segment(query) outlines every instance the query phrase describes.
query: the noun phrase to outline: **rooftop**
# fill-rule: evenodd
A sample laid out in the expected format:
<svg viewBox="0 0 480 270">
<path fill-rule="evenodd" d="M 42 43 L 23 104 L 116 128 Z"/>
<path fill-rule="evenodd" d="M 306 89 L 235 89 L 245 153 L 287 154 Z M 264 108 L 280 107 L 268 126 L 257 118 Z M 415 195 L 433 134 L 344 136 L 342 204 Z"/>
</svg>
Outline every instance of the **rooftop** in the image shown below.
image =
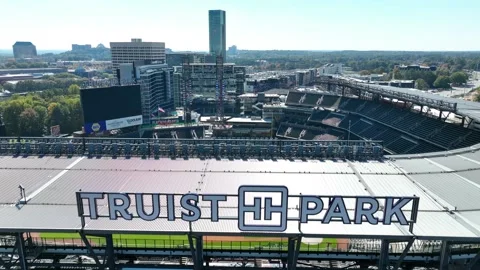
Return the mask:
<svg viewBox="0 0 480 270">
<path fill-rule="evenodd" d="M 85 192 L 122 192 L 143 193 L 148 192 L 186 194 L 192 192 L 203 194 L 236 194 L 241 185 L 286 186 L 292 196 L 301 194 L 355 196 L 416 196 L 420 198 L 418 217 L 411 233 L 402 225 L 375 225 L 365 224 L 353 226 L 339 222 L 324 224 L 315 221 L 299 226 L 298 222 L 289 220 L 286 230 L 279 235 L 295 235 L 301 233 L 307 237 L 342 237 L 377 238 L 385 236 L 401 239 L 414 236 L 420 239 L 442 239 L 475 241 L 480 239 L 480 176 L 480 153 L 477 146 L 452 153 L 444 153 L 423 157 L 419 156 L 401 157 L 378 161 L 322 160 L 260 160 L 254 159 L 240 160 L 218 159 L 173 159 L 111 158 L 89 158 L 84 156 L 64 157 L 0 157 L 0 176 L 3 180 L 0 192 L 0 232 L 33 231 L 55 231 L 74 232 L 82 228 L 77 212 L 75 191 L 81 190 Z M 131 221 L 102 219 L 87 220 L 84 229 L 86 233 L 105 231 L 120 233 L 145 233 L 162 231 L 174 234 L 184 234 L 189 232 L 189 223 L 180 219 L 178 209 L 175 222 L 163 219 L 147 222 L 135 219 Z M 191 231 L 207 234 L 240 234 L 236 221 L 222 220 L 215 222 L 200 220 L 191 224 Z M 219 203 L 219 217 L 238 216 L 235 200 Z M 299 201 L 292 197 L 288 201 L 288 217 L 297 217 Z M 28 203 L 20 207 L 14 205 L 19 200 L 18 189 L 19 184 L 25 186 Z M 210 214 L 208 206 L 201 204 L 202 217 Z M 346 201 L 346 209 L 352 209 L 354 201 Z M 104 202 L 100 201 L 100 212 L 105 213 Z"/>
</svg>

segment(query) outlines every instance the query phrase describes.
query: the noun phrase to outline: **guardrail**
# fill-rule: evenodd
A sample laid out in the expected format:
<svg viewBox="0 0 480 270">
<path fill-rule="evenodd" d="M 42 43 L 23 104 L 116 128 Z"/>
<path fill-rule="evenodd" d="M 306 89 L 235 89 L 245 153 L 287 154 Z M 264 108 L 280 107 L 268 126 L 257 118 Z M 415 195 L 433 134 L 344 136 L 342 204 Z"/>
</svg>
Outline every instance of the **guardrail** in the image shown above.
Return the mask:
<svg viewBox="0 0 480 270">
<path fill-rule="evenodd" d="M 161 157 L 182 158 L 194 157 L 207 158 L 305 158 L 338 158 L 361 159 L 377 159 L 383 157 L 383 147 L 381 141 L 324 141 L 264 139 L 260 140 L 248 139 L 150 139 L 98 138 L 39 138 L 27 137 L 21 138 L 5 137 L 0 139 L 0 155 L 14 155 L 18 156 L 39 155 L 71 156 L 75 155 L 125 157 L 140 156 L 144 158 L 157 158 Z"/>
<path fill-rule="evenodd" d="M 318 244 L 313 244 L 301 243 L 300 252 L 315 253 L 324 253 L 328 252 L 335 253 L 380 253 L 380 242 L 373 240 L 365 240 L 361 241 L 357 240 L 340 242 L 327 240 Z M 288 243 L 286 239 L 280 239 L 277 241 L 222 241 L 208 240 L 208 238 L 202 242 L 204 250 L 239 251 L 251 251 L 280 252 L 288 250 Z M 190 250 L 189 240 L 161 239 L 155 239 L 113 238 L 113 244 L 115 248 L 126 249 L 148 249 L 171 250 Z M 35 247 L 43 247 L 57 249 L 72 249 L 85 248 L 85 243 L 79 238 L 41 238 L 31 238 L 28 242 Z M 438 254 L 441 249 L 441 244 L 434 241 L 430 242 L 421 241 L 414 243 L 409 252 L 411 254 Z M 480 250 L 480 244 L 455 244 L 450 247 L 452 253 L 472 252 Z M 95 248 L 106 248 L 106 241 L 104 238 L 91 237 L 89 240 L 90 245 Z M 398 243 L 390 244 L 389 253 L 394 254 L 402 253 L 407 243 Z M 10 239 L 0 238 L 0 247 L 14 247 L 16 242 Z"/>
</svg>

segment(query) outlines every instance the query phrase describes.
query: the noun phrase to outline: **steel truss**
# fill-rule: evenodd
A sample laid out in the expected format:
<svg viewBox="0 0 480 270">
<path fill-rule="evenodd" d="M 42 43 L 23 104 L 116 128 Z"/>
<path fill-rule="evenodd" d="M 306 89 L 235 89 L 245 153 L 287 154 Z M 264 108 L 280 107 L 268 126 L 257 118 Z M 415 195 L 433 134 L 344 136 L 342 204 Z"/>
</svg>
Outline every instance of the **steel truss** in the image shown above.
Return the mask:
<svg viewBox="0 0 480 270">
<path fill-rule="evenodd" d="M 358 96 L 362 96 L 362 92 L 365 92 L 380 96 L 385 97 L 393 98 L 414 103 L 419 105 L 423 105 L 440 110 L 440 111 L 457 112 L 457 103 L 450 102 L 438 99 L 434 99 L 418 95 L 406 93 L 389 89 L 379 86 L 347 81 L 348 80 L 336 79 L 329 79 L 321 78 L 317 79 L 316 83 L 320 85 L 327 85 L 326 89 L 331 92 L 336 91 L 336 87 L 342 88 L 342 96 L 345 92 L 345 88 L 349 88 L 353 91 L 359 93 Z"/>
<path fill-rule="evenodd" d="M 5 137 L 0 139 L 0 155 L 27 156 L 35 155 L 42 156 L 78 156 L 99 157 L 103 156 L 114 157 L 128 157 L 157 158 L 163 157 L 174 158 L 219 158 L 242 159 L 250 158 L 271 159 L 299 159 L 346 158 L 354 160 L 379 159 L 383 157 L 382 141 L 312 141 L 304 140 L 300 141 L 269 139 L 256 140 L 252 139 L 135 139 L 67 138 L 21 138 Z"/>
</svg>

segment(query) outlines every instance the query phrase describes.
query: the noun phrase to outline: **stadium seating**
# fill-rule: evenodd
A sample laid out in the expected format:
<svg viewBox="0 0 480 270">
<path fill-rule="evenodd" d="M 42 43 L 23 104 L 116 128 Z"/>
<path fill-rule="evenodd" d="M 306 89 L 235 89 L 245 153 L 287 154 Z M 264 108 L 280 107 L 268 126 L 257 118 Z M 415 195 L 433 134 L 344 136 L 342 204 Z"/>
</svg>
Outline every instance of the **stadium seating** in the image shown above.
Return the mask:
<svg viewBox="0 0 480 270">
<path fill-rule="evenodd" d="M 400 136 L 395 140 L 391 140 L 388 144 L 384 144 L 384 147 L 392 151 L 396 154 L 401 153 L 403 153 L 411 149 L 417 145 L 419 144 L 415 142 L 404 137 L 405 136 Z"/>
<path fill-rule="evenodd" d="M 314 110 L 312 113 L 311 118 L 310 116 L 309 121 L 320 122 L 331 112 L 327 110 Z"/>
<path fill-rule="evenodd" d="M 293 106 L 304 106 L 315 107 L 319 106 L 324 107 L 331 107 L 339 101 L 340 97 L 332 95 L 320 93 L 306 92 L 298 92 L 290 91 L 287 97 L 286 104 Z"/>
</svg>

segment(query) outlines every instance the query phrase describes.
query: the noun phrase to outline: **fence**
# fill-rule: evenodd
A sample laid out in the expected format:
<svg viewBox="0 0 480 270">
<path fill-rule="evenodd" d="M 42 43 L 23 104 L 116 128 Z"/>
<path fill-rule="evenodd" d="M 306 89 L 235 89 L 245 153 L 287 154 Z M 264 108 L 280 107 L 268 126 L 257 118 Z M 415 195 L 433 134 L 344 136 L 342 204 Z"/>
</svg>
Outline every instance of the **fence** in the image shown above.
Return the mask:
<svg viewBox="0 0 480 270">
<path fill-rule="evenodd" d="M 225 158 L 338 158 L 361 159 L 377 159 L 382 157 L 383 153 L 382 141 L 299 141 L 268 139 L 255 140 L 251 139 L 136 139 L 102 138 L 14 138 L 0 138 L 0 155 L 35 155 L 76 156 L 74 155 L 125 157 L 138 156 L 149 158 L 169 157 L 173 158 L 180 157 L 186 158 L 191 157 L 212 158 L 210 157 Z"/>
</svg>

